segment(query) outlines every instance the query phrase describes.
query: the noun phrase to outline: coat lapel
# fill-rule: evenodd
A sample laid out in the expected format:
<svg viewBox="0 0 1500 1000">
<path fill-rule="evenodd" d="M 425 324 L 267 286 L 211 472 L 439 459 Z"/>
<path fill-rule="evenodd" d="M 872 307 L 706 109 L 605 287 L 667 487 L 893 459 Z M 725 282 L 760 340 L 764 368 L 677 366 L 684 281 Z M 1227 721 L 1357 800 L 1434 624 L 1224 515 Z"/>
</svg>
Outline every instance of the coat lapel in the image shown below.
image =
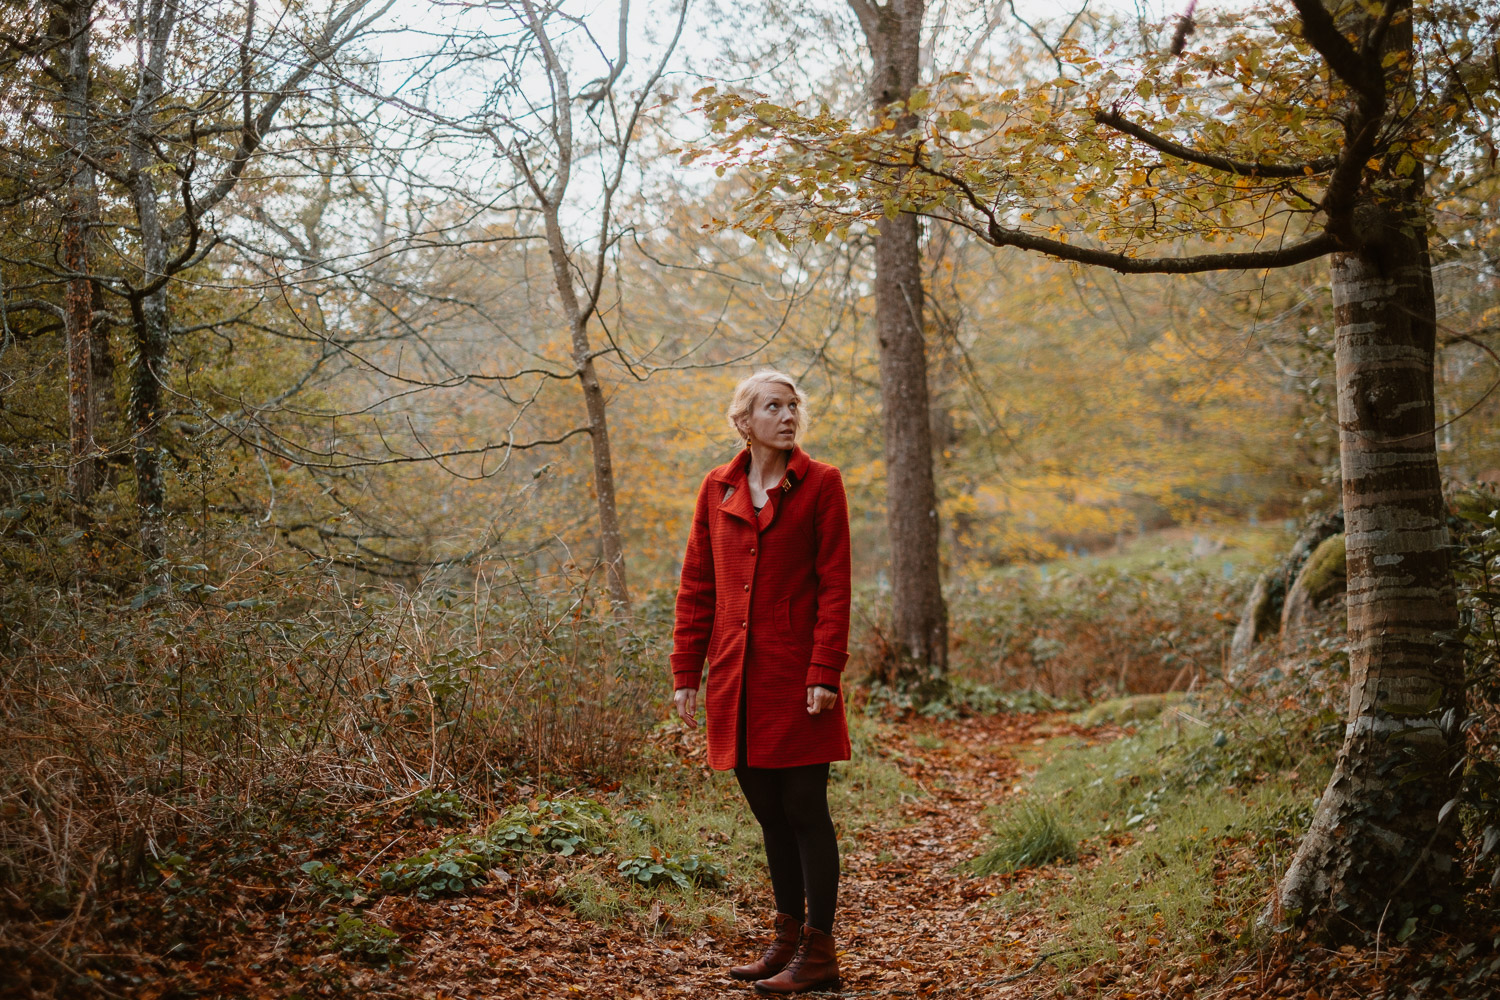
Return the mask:
<svg viewBox="0 0 1500 1000">
<path fill-rule="evenodd" d="M 721 474 L 717 478 L 721 485 L 722 492 L 719 507 L 724 512 L 738 518 L 753 526 L 757 523 L 751 502 L 747 474 L 748 452 L 741 452 L 732 461 L 722 468 Z"/>
<path fill-rule="evenodd" d="M 748 481 L 749 452 L 743 452 L 723 468 L 717 479 L 722 489 L 720 508 L 725 512 L 741 519 L 761 531 L 766 530 L 774 522 L 778 507 L 792 489 L 806 476 L 811 458 L 799 447 L 794 447 L 779 489 L 774 488 L 768 492 L 767 502 L 757 517 L 753 508 Z"/>
</svg>

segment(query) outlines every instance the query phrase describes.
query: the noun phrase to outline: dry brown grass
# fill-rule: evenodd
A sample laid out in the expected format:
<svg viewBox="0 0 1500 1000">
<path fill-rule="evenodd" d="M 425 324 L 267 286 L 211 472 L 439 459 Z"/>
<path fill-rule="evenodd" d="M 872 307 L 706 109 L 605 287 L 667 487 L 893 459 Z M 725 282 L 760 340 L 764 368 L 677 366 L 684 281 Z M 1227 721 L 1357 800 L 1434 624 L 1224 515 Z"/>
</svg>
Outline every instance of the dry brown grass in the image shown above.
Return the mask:
<svg viewBox="0 0 1500 1000">
<path fill-rule="evenodd" d="M 11 601 L 0 646 L 0 895 L 10 947 L 48 951 L 66 968 L 71 941 L 109 893 L 170 878 L 174 865 L 201 841 L 236 831 L 275 829 L 302 810 L 337 811 L 391 804 L 430 786 L 458 788 L 480 814 L 520 783 L 555 783 L 628 766 L 630 747 L 660 714 L 659 677 L 664 657 L 648 623 L 597 616 L 585 589 L 552 594 L 488 587 L 459 592 L 434 587 L 413 593 L 390 589 L 340 601 L 332 588 L 293 615 L 244 605 L 229 608 L 175 603 L 133 610 L 88 604 L 54 592 Z"/>
</svg>

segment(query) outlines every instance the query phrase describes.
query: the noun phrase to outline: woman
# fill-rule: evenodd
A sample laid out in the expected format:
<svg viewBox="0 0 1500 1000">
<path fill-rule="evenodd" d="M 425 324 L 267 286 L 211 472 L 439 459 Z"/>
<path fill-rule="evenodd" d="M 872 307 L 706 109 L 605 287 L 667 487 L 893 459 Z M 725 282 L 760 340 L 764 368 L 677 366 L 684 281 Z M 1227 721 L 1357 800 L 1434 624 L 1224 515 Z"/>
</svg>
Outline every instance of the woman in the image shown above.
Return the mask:
<svg viewBox="0 0 1500 1000">
<path fill-rule="evenodd" d="M 839 680 L 847 658 L 850 592 L 850 553 L 846 496 L 838 469 L 812 460 L 797 446 L 805 426 L 805 398 L 788 375 L 763 370 L 738 384 L 728 412 L 729 423 L 747 446 L 733 461 L 708 473 L 700 489 L 682 570 L 671 659 L 677 712 L 694 726 L 698 689 L 707 659 L 706 715 L 709 764 L 718 771 L 732 769 L 763 834 L 776 905 L 774 940 L 759 961 L 730 970 L 733 977 L 753 981 L 758 993 L 781 994 L 840 987 L 832 930 L 839 875 L 837 841 L 826 798 L 830 762 L 850 759 L 850 747 Z"/>
</svg>

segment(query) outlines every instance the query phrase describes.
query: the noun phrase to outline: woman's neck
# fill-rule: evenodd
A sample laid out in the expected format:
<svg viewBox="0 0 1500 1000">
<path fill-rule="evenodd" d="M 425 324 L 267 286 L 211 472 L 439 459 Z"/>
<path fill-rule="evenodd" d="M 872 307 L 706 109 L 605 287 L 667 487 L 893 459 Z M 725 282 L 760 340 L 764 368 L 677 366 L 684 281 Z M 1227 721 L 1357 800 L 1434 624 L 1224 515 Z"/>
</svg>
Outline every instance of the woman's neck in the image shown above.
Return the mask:
<svg viewBox="0 0 1500 1000">
<path fill-rule="evenodd" d="M 781 479 L 785 473 L 791 452 L 787 449 L 778 448 L 751 441 L 750 445 L 751 459 L 750 474 L 763 488 L 767 489 Z"/>
</svg>

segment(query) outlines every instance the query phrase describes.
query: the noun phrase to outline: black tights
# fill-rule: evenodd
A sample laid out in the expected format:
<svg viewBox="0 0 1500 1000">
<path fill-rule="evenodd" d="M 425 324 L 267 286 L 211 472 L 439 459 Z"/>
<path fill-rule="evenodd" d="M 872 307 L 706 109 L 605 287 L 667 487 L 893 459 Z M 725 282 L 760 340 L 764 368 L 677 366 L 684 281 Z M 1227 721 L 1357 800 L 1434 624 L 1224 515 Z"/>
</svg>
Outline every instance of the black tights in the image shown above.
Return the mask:
<svg viewBox="0 0 1500 1000">
<path fill-rule="evenodd" d="M 782 768 L 756 768 L 740 765 L 734 772 L 753 813 L 762 828 L 767 859 L 777 909 L 827 934 L 832 932 L 839 877 L 839 861 L 837 839 L 827 802 L 828 763 Z"/>
</svg>

